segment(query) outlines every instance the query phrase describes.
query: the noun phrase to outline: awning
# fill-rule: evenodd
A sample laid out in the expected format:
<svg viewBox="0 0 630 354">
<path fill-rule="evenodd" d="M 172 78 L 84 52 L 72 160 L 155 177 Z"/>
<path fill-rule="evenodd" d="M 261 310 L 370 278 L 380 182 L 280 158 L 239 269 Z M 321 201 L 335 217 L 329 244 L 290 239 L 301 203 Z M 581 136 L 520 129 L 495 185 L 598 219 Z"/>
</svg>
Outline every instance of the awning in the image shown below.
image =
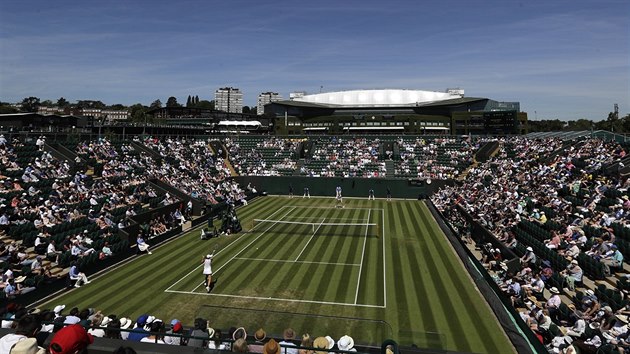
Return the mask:
<svg viewBox="0 0 630 354">
<path fill-rule="evenodd" d="M 404 126 L 353 126 L 351 127 L 344 127 L 344 130 L 404 130 Z"/>
<path fill-rule="evenodd" d="M 220 126 L 261 126 L 262 124 L 258 121 L 221 121 L 217 124 Z"/>
<path fill-rule="evenodd" d="M 443 127 L 427 126 L 423 126 L 422 129 L 427 130 L 450 130 L 450 128 L 448 127 Z"/>
</svg>

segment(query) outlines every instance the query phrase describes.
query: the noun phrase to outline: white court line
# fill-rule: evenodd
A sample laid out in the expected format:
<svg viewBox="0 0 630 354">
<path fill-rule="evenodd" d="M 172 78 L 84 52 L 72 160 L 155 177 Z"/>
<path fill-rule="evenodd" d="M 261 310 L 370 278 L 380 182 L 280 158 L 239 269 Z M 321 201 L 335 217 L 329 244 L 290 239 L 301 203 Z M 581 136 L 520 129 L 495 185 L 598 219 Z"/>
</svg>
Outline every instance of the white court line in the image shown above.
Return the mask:
<svg viewBox="0 0 630 354">
<path fill-rule="evenodd" d="M 359 288 L 360 288 L 361 274 L 364 257 L 367 239 L 368 234 L 369 226 L 366 225 L 366 229 L 363 246 L 360 265 L 357 284 L 355 299 L 354 303 L 356 304 L 358 300 Z M 371 210 L 369 210 L 368 213 L 368 221 L 369 221 L 371 214 Z"/>
<path fill-rule="evenodd" d="M 316 209 L 324 209 L 339 210 L 339 209 L 335 207 L 318 206 L 314 206 L 294 205 L 286 205 L 285 207 L 301 208 Z M 378 210 L 382 211 L 385 209 L 381 208 L 345 208 L 345 207 L 341 210 Z"/>
<path fill-rule="evenodd" d="M 327 262 L 305 261 L 285 260 L 271 259 L 261 258 L 257 258 L 240 257 L 234 259 L 241 260 L 245 260 L 264 261 L 271 262 L 294 263 L 315 264 L 328 265 L 351 266 L 360 266 L 360 264 L 346 263 L 335 263 Z"/>
<path fill-rule="evenodd" d="M 357 220 L 346 218 L 325 218 L 328 220 L 339 220 L 348 221 L 351 223 L 355 223 L 362 222 L 367 223 L 370 221 L 363 219 L 357 219 Z M 313 219 L 313 217 L 286 217 L 286 219 Z"/>
<path fill-rule="evenodd" d="M 229 260 L 222 265 L 222 266 L 218 268 L 216 272 L 213 272 L 213 275 L 217 273 L 230 262 L 234 259 L 240 254 L 247 249 L 247 248 L 261 237 L 277 223 L 274 223 L 271 225 L 258 236 L 248 244 L 240 251 L 236 254 Z M 292 212 L 295 208 L 291 208 L 289 211 L 282 216 L 280 218 L 278 221 L 282 220 L 285 216 Z M 285 209 L 285 206 L 281 207 Z"/>
<path fill-rule="evenodd" d="M 383 210 L 382 213 L 382 243 L 383 265 L 383 281 L 384 303 L 384 309 L 387 305 L 387 295 L 386 297 L 387 291 L 386 272 L 386 268 L 385 255 L 386 257 L 385 248 L 385 221 L 384 216 L 385 212 Z"/>
<path fill-rule="evenodd" d="M 167 291 L 189 276 L 191 274 L 198 269 L 203 266 L 203 262 L 202 264 L 200 264 L 174 283 L 168 287 L 165 291 Z M 245 233 L 242 233 L 241 235 L 226 247 L 226 248 L 231 246 L 236 243 L 239 239 L 245 235 Z M 281 211 L 284 207 L 284 206 L 280 208 L 275 212 L 270 215 L 271 216 Z M 217 255 L 224 251 L 226 249 L 225 248 L 220 250 L 217 254 Z"/>
<path fill-rule="evenodd" d="M 267 300 L 287 302 L 311 303 L 318 304 L 328 305 L 351 306 L 357 307 L 380 308 L 385 308 L 385 306 L 380 305 L 358 304 L 349 303 L 331 302 L 324 301 L 306 300 L 283 298 L 265 297 L 247 296 L 237 295 L 223 294 L 213 293 L 191 292 L 172 290 L 166 290 L 165 292 L 186 294 L 191 295 L 213 296 L 224 297 L 240 298 L 254 300 Z"/>
<path fill-rule="evenodd" d="M 295 262 L 297 262 L 299 258 L 303 253 L 306 249 L 308 245 L 311 241 L 315 235 L 326 219 L 327 218 L 323 218 L 323 219 L 318 226 L 317 229 L 314 230 L 313 233 L 307 242 L 304 246 L 302 250 L 298 255 L 294 261 Z"/>
<path fill-rule="evenodd" d="M 268 230 L 272 228 L 276 223 L 274 223 L 271 225 L 258 236 L 248 244 L 230 259 L 219 267 L 216 271 L 213 271 L 213 276 L 234 259 L 240 254 L 244 251 L 252 244 L 265 234 Z M 295 209 L 293 208 L 290 210 L 284 215 L 278 220 L 280 220 L 290 213 Z M 192 291 L 196 291 L 204 282 L 201 282 L 200 284 L 195 287 Z M 278 210 L 281 210 L 284 208 L 284 205 L 283 207 Z"/>
</svg>

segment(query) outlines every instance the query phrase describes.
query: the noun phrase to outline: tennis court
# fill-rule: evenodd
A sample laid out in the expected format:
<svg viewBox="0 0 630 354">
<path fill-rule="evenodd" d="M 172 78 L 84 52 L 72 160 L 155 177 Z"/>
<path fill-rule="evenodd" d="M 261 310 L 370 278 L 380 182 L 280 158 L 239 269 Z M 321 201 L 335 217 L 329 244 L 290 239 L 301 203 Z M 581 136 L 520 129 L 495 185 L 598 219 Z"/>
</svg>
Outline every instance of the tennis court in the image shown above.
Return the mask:
<svg viewBox="0 0 630 354">
<path fill-rule="evenodd" d="M 200 265 L 184 277 L 194 277 L 199 280 L 192 288 L 189 281 L 182 279 L 171 285 L 166 291 L 214 296 L 357 306 L 386 307 L 385 295 L 384 251 L 385 243 L 382 235 L 384 226 L 384 209 L 363 208 L 311 207 L 297 204 L 281 206 L 265 219 L 253 219 L 238 245 L 234 244 L 231 250 L 233 256 L 213 263 L 215 279 L 233 279 L 243 275 L 243 269 L 251 269 L 254 273 L 245 277 L 249 281 L 244 284 L 220 281 L 222 285 L 208 294 L 199 277 Z M 335 291 L 326 291 L 316 282 L 306 282 L 302 279 L 296 278 L 291 281 L 279 283 L 279 287 L 269 286 L 267 276 L 287 274 L 306 273 L 313 279 L 326 279 L 330 283 L 344 285 Z M 381 293 L 380 297 L 368 296 L 366 283 L 370 281 L 369 293 Z"/>
<path fill-rule="evenodd" d="M 198 317 L 209 319 L 214 327 L 224 329 L 237 325 L 254 331 L 262 326 L 269 334 L 280 334 L 288 325 L 300 333 L 338 337 L 348 333 L 362 343 L 379 344 L 386 338 L 395 338 L 400 344 L 445 350 L 497 353 L 511 347 L 500 326 L 479 294 L 423 202 L 415 200 L 371 201 L 364 199 L 344 199 L 345 208 L 336 208 L 335 198 L 313 198 L 263 197 L 237 210 L 237 214 L 247 232 L 200 241 L 198 228 L 177 237 L 153 250 L 153 254 L 136 257 L 129 262 L 92 279 L 92 284 L 69 291 L 40 306 L 44 308 L 63 304 L 72 307 L 101 309 L 104 313 L 133 318 L 148 313 L 162 319 L 176 318 L 189 325 Z M 208 294 L 203 286 L 201 259 L 214 249 L 218 250 L 212 262 L 217 286 Z"/>
</svg>

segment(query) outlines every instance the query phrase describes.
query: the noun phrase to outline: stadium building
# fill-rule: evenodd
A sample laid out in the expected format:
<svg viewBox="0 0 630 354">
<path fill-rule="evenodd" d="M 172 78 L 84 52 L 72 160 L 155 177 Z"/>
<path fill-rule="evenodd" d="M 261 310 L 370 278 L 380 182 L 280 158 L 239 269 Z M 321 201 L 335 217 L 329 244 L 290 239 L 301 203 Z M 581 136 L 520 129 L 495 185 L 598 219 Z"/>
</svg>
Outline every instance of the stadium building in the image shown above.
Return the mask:
<svg viewBox="0 0 630 354">
<path fill-rule="evenodd" d="M 527 132 L 527 114 L 520 111 L 520 102 L 501 102 L 487 98 L 475 97 L 465 97 L 463 89 L 449 89 L 444 92 L 398 89 L 385 89 L 383 90 L 357 90 L 321 93 L 309 95 L 298 95 L 289 100 L 273 102 L 265 106 L 265 115 L 276 117 L 274 130 L 276 134 L 328 133 L 329 134 L 395 132 L 414 134 L 522 134 Z"/>
</svg>

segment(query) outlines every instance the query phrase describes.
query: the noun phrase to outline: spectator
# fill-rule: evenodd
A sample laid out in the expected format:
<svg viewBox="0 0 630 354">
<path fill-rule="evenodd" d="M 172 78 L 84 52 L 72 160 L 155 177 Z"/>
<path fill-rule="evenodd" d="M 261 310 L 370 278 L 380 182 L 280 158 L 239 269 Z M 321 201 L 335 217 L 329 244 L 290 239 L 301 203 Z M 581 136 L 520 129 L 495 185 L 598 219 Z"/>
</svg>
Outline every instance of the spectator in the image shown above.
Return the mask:
<svg viewBox="0 0 630 354">
<path fill-rule="evenodd" d="M 75 324 L 63 328 L 56 332 L 52 339 L 48 349 L 51 354 L 64 354 L 83 353 L 87 353 L 88 346 L 93 343 L 94 340 L 92 335 L 87 333 L 81 325 Z"/>
<path fill-rule="evenodd" d="M 243 338 L 239 338 L 233 343 L 232 347 L 232 351 L 235 352 L 242 353 L 246 353 L 250 352 L 246 340 Z"/>
<path fill-rule="evenodd" d="M 314 347 L 313 342 L 313 340 L 308 333 L 302 335 L 302 339 L 300 345 L 300 349 L 298 350 L 298 354 L 312 354 L 315 352 L 311 349 L 306 349 Z"/>
<path fill-rule="evenodd" d="M 281 349 L 277 342 L 272 338 L 264 345 L 263 350 L 263 354 L 279 354 L 281 353 Z"/>
<path fill-rule="evenodd" d="M 138 235 L 137 239 L 137 243 L 138 251 L 141 252 L 147 252 L 147 254 L 152 254 L 152 253 L 149 249 L 149 245 L 145 242 L 144 238 L 140 235 Z"/>
<path fill-rule="evenodd" d="M 298 354 L 298 351 L 296 347 L 296 344 L 292 342 L 295 338 L 295 333 L 293 329 L 291 328 L 286 328 L 283 333 L 283 341 L 279 342 L 278 344 L 283 348 L 282 350 L 283 354 Z"/>
<path fill-rule="evenodd" d="M 354 347 L 354 342 L 353 338 L 347 335 L 344 335 L 337 341 L 337 345 L 339 349 L 343 351 L 347 351 L 356 352 L 356 350 Z"/>
<path fill-rule="evenodd" d="M 70 281 L 73 282 L 74 280 L 74 287 L 79 287 L 84 284 L 89 284 L 90 282 L 87 278 L 87 276 L 82 272 L 80 272 L 79 268 L 76 262 L 73 262 L 71 266 L 70 270 L 68 274 Z"/>
<path fill-rule="evenodd" d="M 188 347 L 197 347 L 204 348 L 208 346 L 208 341 L 209 337 L 208 326 L 207 322 L 202 318 L 196 318 L 194 322 L 194 327 L 190 333 L 190 338 L 188 341 Z"/>
<path fill-rule="evenodd" d="M 181 334 L 182 336 L 183 331 L 183 327 L 181 323 L 177 320 L 173 320 L 171 323 L 171 329 L 170 329 L 165 333 L 168 334 L 175 334 L 180 336 L 170 336 L 166 335 L 164 338 L 164 342 L 167 344 L 172 345 L 181 345 L 182 341 Z"/>
<path fill-rule="evenodd" d="M 35 338 L 36 335 L 41 327 L 41 323 L 36 315 L 27 315 L 22 317 L 18 320 L 16 328 L 14 333 L 9 333 L 0 338 L 0 353 L 4 354 L 8 354 L 13 346 L 18 342 L 24 340 L 28 338 Z"/>
<path fill-rule="evenodd" d="M 261 353 L 263 352 L 264 342 L 266 338 L 266 332 L 261 328 L 254 333 L 254 343 L 249 346 L 249 348 L 250 352 L 255 353 Z"/>
<path fill-rule="evenodd" d="M 154 318 L 150 326 L 150 332 L 148 336 L 141 338 L 140 342 L 152 343 L 161 344 L 166 344 L 163 339 L 164 337 L 164 325 L 162 321 Z"/>
</svg>

